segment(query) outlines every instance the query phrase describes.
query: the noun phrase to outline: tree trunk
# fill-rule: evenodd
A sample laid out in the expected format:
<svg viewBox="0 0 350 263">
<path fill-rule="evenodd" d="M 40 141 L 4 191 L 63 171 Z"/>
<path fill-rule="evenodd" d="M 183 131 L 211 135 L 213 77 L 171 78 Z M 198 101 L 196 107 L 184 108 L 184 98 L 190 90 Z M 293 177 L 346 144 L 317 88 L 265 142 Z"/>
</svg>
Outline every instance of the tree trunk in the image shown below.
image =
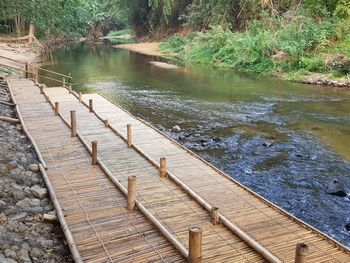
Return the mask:
<svg viewBox="0 0 350 263">
<path fill-rule="evenodd" d="M 29 30 L 29 34 L 28 32 L 29 40 L 29 44 L 32 44 L 34 42 L 35 32 L 35 28 L 33 23 L 31 22 L 30 21 Z"/>
</svg>

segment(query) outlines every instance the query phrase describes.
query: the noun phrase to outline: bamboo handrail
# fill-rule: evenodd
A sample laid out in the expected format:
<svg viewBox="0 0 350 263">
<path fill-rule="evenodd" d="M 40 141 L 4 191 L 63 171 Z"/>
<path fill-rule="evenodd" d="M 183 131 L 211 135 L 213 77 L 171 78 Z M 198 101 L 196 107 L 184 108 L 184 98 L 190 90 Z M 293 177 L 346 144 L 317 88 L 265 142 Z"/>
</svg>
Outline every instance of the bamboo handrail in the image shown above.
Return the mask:
<svg viewBox="0 0 350 263">
<path fill-rule="evenodd" d="M 29 65 L 27 61 L 22 61 L 10 58 L 0 55 L 0 58 L 6 59 L 11 61 L 19 63 L 24 64 L 24 65 L 28 64 L 28 65 L 29 66 L 36 69 L 40 70 L 56 75 L 70 79 L 72 79 L 72 77 L 71 76 L 60 73 L 46 69 L 42 68 L 43 67 L 38 67 L 32 64 L 30 64 Z"/>
<path fill-rule="evenodd" d="M 178 241 L 174 235 L 172 235 L 166 227 L 164 227 L 162 223 L 148 211 L 149 210 L 136 199 L 136 205 L 139 210 L 143 213 L 145 217 L 153 223 L 170 243 L 186 258 L 188 258 L 188 252 L 187 248 Z M 106 174 L 108 177 L 117 187 L 126 197 L 127 195 L 127 189 L 118 181 L 104 164 L 98 156 L 97 159 L 97 163 Z M 92 149 L 87 143 L 81 135 L 77 131 L 77 136 L 89 152 L 92 155 Z M 71 128 L 69 122 L 59 113 L 58 115 L 69 128 Z M 50 100 L 50 105 L 54 108 L 53 104 Z"/>
<path fill-rule="evenodd" d="M 220 221 L 237 236 L 263 257 L 270 263 L 282 263 L 282 261 L 262 245 L 256 240 L 243 230 L 237 225 L 233 223 L 221 213 L 218 213 Z M 173 181 L 178 185 L 188 194 L 193 198 L 206 210 L 210 213 L 215 206 L 212 205 L 194 191 L 181 180 L 176 176 L 169 171 L 166 171 L 166 173 L 172 181 Z M 161 168 L 159 164 L 134 144 L 133 144 L 129 145 L 133 148 L 142 156 L 154 166 L 158 169 Z M 109 123 L 109 128 L 115 133 L 123 140 L 127 143 L 130 144 L 130 138 L 126 137 L 122 134 Z M 97 112 L 93 111 L 97 118 L 103 121 L 105 121 Z M 82 103 L 87 107 L 90 107 L 83 101 Z M 76 97 L 75 93 L 72 94 Z"/>
<path fill-rule="evenodd" d="M 270 207 L 280 212 L 285 215 L 292 220 L 299 223 L 312 230 L 318 233 L 319 235 L 324 237 L 333 242 L 336 246 L 340 247 L 343 251 L 350 254 L 349 248 L 344 245 L 328 235 L 322 232 L 316 228 L 293 215 L 282 208 L 278 206 L 259 194 L 250 189 L 238 181 L 216 167 L 189 149 L 184 146 L 168 135 L 164 133 L 149 123 L 140 118 L 135 116 L 125 109 L 118 105 L 110 99 L 100 93 L 96 93 L 123 111 L 139 121 L 143 124 L 155 130 L 155 131 L 163 136 L 179 147 L 207 165 L 222 176 L 234 183 L 244 190 L 256 197 L 262 201 Z"/>
</svg>

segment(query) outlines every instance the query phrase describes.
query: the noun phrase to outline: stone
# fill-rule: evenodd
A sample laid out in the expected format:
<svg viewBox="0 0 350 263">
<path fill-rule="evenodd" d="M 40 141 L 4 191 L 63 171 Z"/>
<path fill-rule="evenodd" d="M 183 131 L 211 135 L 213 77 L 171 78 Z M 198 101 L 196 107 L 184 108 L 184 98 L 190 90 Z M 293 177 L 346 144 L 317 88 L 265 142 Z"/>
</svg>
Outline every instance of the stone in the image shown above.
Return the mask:
<svg viewBox="0 0 350 263">
<path fill-rule="evenodd" d="M 273 146 L 274 144 L 274 142 L 270 141 L 266 141 L 262 144 L 264 147 L 268 147 L 269 148 Z"/>
<path fill-rule="evenodd" d="M 38 258 L 42 257 L 43 253 L 42 250 L 41 250 L 38 248 L 35 247 L 31 249 L 30 254 L 31 257 L 34 258 L 38 259 Z"/>
<path fill-rule="evenodd" d="M 27 248 L 23 248 L 22 246 L 22 249 L 18 252 L 18 256 L 21 262 L 28 263 L 26 262 L 31 262 L 31 260 L 29 256 L 29 252 Z"/>
<path fill-rule="evenodd" d="M 176 132 L 181 132 L 182 130 L 179 125 L 176 125 L 171 129 Z"/>
<path fill-rule="evenodd" d="M 39 199 L 43 199 L 47 194 L 47 189 L 43 188 L 38 185 L 33 185 L 35 186 L 31 187 L 31 191 L 34 197 L 38 198 Z"/>
<path fill-rule="evenodd" d="M 40 200 L 38 199 L 32 199 L 26 198 L 22 200 L 17 202 L 16 205 L 17 207 L 24 208 L 40 206 Z"/>
<path fill-rule="evenodd" d="M 337 196 L 342 197 L 346 197 L 347 195 L 346 188 L 345 190 L 345 185 L 337 180 L 335 180 L 327 186 L 326 193 L 328 194 Z"/>
<path fill-rule="evenodd" d="M 349 231 L 350 233 L 350 223 L 348 223 L 345 227 L 347 231 Z"/>
<path fill-rule="evenodd" d="M 11 249 L 5 249 L 4 253 L 6 257 L 11 258 L 16 258 L 17 255 L 15 251 Z"/>
<path fill-rule="evenodd" d="M 16 168 L 18 164 L 17 165 L 17 161 L 13 160 L 11 161 L 6 165 L 11 169 L 9 170 L 11 170 Z"/>
<path fill-rule="evenodd" d="M 31 164 L 27 166 L 27 169 L 32 172 L 37 173 L 39 170 L 39 168 L 37 164 Z"/>
<path fill-rule="evenodd" d="M 2 200 L 0 200 L 0 207 L 2 207 L 6 206 L 6 202 Z"/>
<path fill-rule="evenodd" d="M 7 222 L 7 218 L 5 214 L 6 213 L 0 213 L 0 224 L 3 224 Z"/>
</svg>

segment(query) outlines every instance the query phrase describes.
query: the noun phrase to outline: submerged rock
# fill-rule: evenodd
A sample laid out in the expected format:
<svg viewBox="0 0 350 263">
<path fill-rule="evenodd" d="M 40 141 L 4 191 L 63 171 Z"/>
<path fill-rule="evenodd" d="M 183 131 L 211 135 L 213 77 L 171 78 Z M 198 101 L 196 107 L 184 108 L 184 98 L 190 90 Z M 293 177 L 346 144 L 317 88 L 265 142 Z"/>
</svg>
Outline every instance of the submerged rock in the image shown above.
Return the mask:
<svg viewBox="0 0 350 263">
<path fill-rule="evenodd" d="M 347 196 L 347 191 L 346 193 L 345 185 L 337 180 L 334 180 L 333 182 L 329 184 L 326 190 L 326 193 L 331 195 L 340 196 L 338 197 L 343 197 Z"/>
</svg>

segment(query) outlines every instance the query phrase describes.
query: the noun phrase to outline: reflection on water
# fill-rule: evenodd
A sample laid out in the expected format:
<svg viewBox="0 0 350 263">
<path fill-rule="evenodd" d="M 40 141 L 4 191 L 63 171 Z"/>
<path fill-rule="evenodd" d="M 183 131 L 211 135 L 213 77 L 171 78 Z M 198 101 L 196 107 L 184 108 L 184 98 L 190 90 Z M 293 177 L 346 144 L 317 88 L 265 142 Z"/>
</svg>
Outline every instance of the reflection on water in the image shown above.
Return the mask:
<svg viewBox="0 0 350 263">
<path fill-rule="evenodd" d="M 350 188 L 350 91 L 327 87 L 308 86 L 247 74 L 216 70 L 205 67 L 186 67 L 179 70 L 168 70 L 158 68 L 149 64 L 150 58 L 123 50 L 114 49 L 106 45 L 92 47 L 80 45 L 70 48 L 58 50 L 52 54 L 53 60 L 47 60 L 48 68 L 64 73 L 72 73 L 75 91 L 97 91 L 103 93 L 135 114 L 147 120 L 251 188 L 294 214 L 344 243 L 350 246 L 350 237 L 344 226 L 350 222 L 349 199 L 332 196 L 325 194 L 326 187 L 335 177 Z M 182 129 L 179 133 L 172 130 L 173 125 L 179 125 Z"/>
</svg>

